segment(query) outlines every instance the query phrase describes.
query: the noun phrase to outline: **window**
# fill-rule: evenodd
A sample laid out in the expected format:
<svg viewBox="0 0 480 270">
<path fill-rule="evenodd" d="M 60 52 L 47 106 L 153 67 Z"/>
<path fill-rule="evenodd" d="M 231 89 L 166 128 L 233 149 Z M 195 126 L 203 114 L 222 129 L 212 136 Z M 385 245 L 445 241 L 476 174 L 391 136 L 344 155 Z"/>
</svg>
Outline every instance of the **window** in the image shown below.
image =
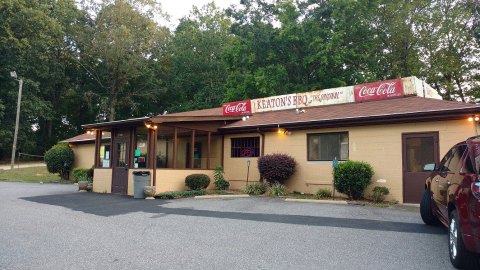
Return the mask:
<svg viewBox="0 0 480 270">
<path fill-rule="evenodd" d="M 110 168 L 111 152 L 110 146 L 111 142 L 111 134 L 110 132 L 102 131 L 100 140 L 99 155 L 99 162 L 98 167 L 101 168 Z"/>
<path fill-rule="evenodd" d="M 442 160 L 439 167 L 439 171 L 444 172 L 450 172 L 454 173 L 458 171 L 459 171 L 460 168 L 462 164 L 461 165 L 461 160 L 462 156 L 466 149 L 466 145 L 460 145 L 460 146 L 452 148 L 445 156 Z"/>
<path fill-rule="evenodd" d="M 146 127 L 142 126 L 143 127 L 137 127 L 136 130 L 136 142 L 134 154 L 134 168 L 147 168 L 147 164 L 148 144 L 148 140 L 147 142 L 148 134 L 147 136 L 148 131 Z"/>
<path fill-rule="evenodd" d="M 231 157 L 259 157 L 260 143 L 260 138 L 258 137 L 244 137 L 240 138 L 232 138 L 231 141 Z"/>
<path fill-rule="evenodd" d="M 340 160 L 348 160 L 348 132 L 343 132 L 341 133 L 334 133 L 312 134 L 307 134 L 308 148 L 308 161 L 330 161 L 335 159 Z"/>
</svg>

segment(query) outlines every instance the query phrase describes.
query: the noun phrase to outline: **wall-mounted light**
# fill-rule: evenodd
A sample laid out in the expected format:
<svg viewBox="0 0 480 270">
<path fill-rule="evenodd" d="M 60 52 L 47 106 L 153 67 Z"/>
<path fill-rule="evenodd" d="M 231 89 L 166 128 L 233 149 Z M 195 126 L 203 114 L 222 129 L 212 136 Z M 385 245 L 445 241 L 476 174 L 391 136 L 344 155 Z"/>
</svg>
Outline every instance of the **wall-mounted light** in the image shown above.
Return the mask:
<svg viewBox="0 0 480 270">
<path fill-rule="evenodd" d="M 94 130 L 87 130 L 87 134 L 89 135 L 93 135 L 95 133 Z"/>
<path fill-rule="evenodd" d="M 471 122 L 476 121 L 474 122 L 479 122 L 480 118 L 480 117 L 475 115 L 476 116 L 472 116 L 468 117 L 468 121 Z"/>
<path fill-rule="evenodd" d="M 279 128 L 279 124 L 277 124 L 277 133 L 281 134 L 279 133 L 281 133 L 281 129 Z"/>
<path fill-rule="evenodd" d="M 246 121 L 247 120 L 251 117 L 247 115 L 248 116 L 243 116 L 242 119 L 242 121 Z"/>
<path fill-rule="evenodd" d="M 298 109 L 297 107 L 296 112 L 296 114 L 301 114 L 306 112 L 305 109 Z"/>
</svg>

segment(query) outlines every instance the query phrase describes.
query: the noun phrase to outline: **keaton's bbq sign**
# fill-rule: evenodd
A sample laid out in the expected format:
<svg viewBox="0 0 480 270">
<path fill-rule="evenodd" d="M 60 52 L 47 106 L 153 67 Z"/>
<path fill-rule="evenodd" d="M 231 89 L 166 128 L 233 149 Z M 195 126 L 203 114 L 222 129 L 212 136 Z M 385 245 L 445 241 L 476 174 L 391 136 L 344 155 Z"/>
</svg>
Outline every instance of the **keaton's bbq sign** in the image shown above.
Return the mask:
<svg viewBox="0 0 480 270">
<path fill-rule="evenodd" d="M 402 96 L 404 95 L 402 81 L 398 79 L 391 80 L 371 83 L 359 85 L 354 86 L 354 90 L 355 102 L 358 102 L 370 100 L 384 99 L 389 98 Z"/>
<path fill-rule="evenodd" d="M 230 116 L 250 114 L 260 112 L 274 111 L 301 108 L 314 107 L 318 106 L 336 104 L 356 102 L 361 102 L 369 100 L 383 99 L 402 96 L 404 95 L 402 80 L 399 79 L 384 81 L 330 89 L 320 90 L 310 92 L 277 96 L 234 102 L 223 104 L 223 115 Z"/>
<path fill-rule="evenodd" d="M 223 104 L 223 115 L 228 116 L 243 115 L 247 115 L 252 113 L 251 104 L 250 100 L 243 100 L 245 101 L 240 101 L 227 103 Z"/>
</svg>

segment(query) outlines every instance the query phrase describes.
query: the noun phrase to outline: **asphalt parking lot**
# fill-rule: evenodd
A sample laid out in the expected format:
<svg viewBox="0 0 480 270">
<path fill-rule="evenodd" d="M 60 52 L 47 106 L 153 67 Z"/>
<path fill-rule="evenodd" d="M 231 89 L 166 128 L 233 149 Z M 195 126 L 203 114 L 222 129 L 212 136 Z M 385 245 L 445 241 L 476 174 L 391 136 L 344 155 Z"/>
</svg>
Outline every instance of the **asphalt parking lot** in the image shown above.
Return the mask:
<svg viewBox="0 0 480 270">
<path fill-rule="evenodd" d="M 446 229 L 439 227 L 429 227 L 423 224 L 417 211 L 411 211 L 347 205 L 330 205 L 286 202 L 280 199 L 262 198 L 198 200 L 194 199 L 164 200 L 136 200 L 126 196 L 76 192 L 76 187 L 71 185 L 6 183 L 0 181 L 0 269 L 341 269 L 453 269 L 448 259 L 447 238 Z"/>
</svg>

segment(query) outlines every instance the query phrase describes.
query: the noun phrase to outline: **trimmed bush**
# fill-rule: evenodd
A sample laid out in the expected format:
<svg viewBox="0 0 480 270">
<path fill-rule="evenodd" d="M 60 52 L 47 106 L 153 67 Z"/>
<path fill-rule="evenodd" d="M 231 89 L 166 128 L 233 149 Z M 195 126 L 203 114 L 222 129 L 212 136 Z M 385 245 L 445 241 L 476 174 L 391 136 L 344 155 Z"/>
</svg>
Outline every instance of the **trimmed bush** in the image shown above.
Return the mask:
<svg viewBox="0 0 480 270">
<path fill-rule="evenodd" d="M 258 166 L 261 177 L 271 184 L 277 183 L 283 184 L 294 174 L 296 165 L 296 161 L 290 156 L 286 154 L 272 154 L 263 156 L 258 159 Z"/>
<path fill-rule="evenodd" d="M 57 173 L 64 179 L 68 179 L 68 173 L 72 167 L 74 159 L 74 153 L 72 149 L 65 143 L 60 143 L 55 145 L 45 153 L 45 160 L 47 168 L 50 173 Z"/>
<path fill-rule="evenodd" d="M 219 166 L 220 167 L 215 168 L 214 175 L 214 180 L 215 178 L 214 184 L 217 190 L 226 190 L 229 188 L 230 184 L 229 182 L 225 180 L 223 175 L 224 173 L 223 167 Z"/>
<path fill-rule="evenodd" d="M 270 196 L 286 196 L 288 193 L 286 186 L 277 182 L 272 185 L 272 186 L 268 188 L 267 193 Z"/>
<path fill-rule="evenodd" d="M 326 189 L 319 189 L 314 196 L 316 200 L 317 199 L 322 199 L 331 198 L 332 196 L 332 194 L 330 190 Z"/>
<path fill-rule="evenodd" d="M 365 190 L 370 183 L 372 177 L 374 173 L 373 169 L 369 164 L 365 162 L 355 161 L 347 161 L 342 163 L 341 163 L 334 169 L 335 187 L 338 191 L 347 195 L 349 199 L 361 199 L 363 196 Z"/>
<path fill-rule="evenodd" d="M 208 193 L 204 190 L 189 190 L 191 191 L 186 191 L 168 192 L 159 194 L 155 196 L 156 198 L 161 199 L 168 199 L 183 198 L 197 196 L 204 195 Z"/>
<path fill-rule="evenodd" d="M 243 190 L 244 193 L 251 195 L 261 195 L 265 193 L 267 189 L 267 185 L 265 183 L 259 182 L 257 183 L 255 183 L 247 185 L 245 187 Z"/>
<path fill-rule="evenodd" d="M 199 190 L 207 188 L 210 183 L 210 179 L 208 175 L 202 174 L 191 174 L 193 175 L 188 175 L 185 179 L 185 185 L 189 187 L 192 190 Z"/>
<path fill-rule="evenodd" d="M 389 194 L 389 189 L 386 187 L 381 186 L 377 186 L 373 188 L 372 198 L 376 203 L 382 202 L 385 200 L 385 196 Z"/>
</svg>

